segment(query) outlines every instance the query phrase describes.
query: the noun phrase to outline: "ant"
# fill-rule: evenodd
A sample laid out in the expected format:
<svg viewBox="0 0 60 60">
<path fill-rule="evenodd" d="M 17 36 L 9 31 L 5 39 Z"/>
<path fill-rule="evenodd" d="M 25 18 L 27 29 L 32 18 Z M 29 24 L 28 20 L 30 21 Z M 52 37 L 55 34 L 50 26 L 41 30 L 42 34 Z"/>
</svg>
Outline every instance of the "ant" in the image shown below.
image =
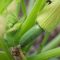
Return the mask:
<svg viewBox="0 0 60 60">
<path fill-rule="evenodd" d="M 50 5 L 52 2 L 51 0 L 47 0 L 47 1 Z"/>
</svg>

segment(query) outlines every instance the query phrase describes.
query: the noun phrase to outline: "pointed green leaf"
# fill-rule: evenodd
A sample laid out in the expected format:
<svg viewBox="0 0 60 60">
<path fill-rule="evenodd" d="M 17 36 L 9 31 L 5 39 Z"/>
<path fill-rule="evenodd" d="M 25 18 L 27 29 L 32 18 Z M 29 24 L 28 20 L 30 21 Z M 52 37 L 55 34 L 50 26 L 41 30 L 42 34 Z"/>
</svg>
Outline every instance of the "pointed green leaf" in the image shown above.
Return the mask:
<svg viewBox="0 0 60 60">
<path fill-rule="evenodd" d="M 10 4 L 12 0 L 0 0 L 0 14 L 6 9 L 9 4 L 9 2 Z"/>
<path fill-rule="evenodd" d="M 27 31 L 36 23 L 36 19 L 35 19 L 39 11 L 41 11 L 42 10 L 42 8 L 45 5 L 46 0 L 36 0 L 35 4 L 34 5 L 29 15 L 27 17 L 24 23 L 22 24 L 22 26 L 21 26 L 21 30 L 17 32 L 17 34 L 15 35 L 16 38 L 14 38 L 14 39 L 16 42 L 19 43 L 19 40 L 21 36 Z M 21 32 L 19 33 L 19 32 Z M 17 37 L 16 36 L 17 36 Z"/>
</svg>

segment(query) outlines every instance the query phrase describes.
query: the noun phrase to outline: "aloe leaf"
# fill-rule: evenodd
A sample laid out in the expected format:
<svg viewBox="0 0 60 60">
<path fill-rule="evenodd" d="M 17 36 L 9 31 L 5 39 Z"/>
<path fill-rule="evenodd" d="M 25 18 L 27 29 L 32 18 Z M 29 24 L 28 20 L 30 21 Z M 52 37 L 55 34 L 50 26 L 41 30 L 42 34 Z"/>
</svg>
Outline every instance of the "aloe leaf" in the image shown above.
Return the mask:
<svg viewBox="0 0 60 60">
<path fill-rule="evenodd" d="M 13 13 L 17 16 L 18 16 L 20 10 L 20 6 L 21 0 L 12 0 L 12 1 L 8 6 L 5 12 L 6 14 Z"/>
<path fill-rule="evenodd" d="M 17 17 L 19 14 L 20 10 L 21 0 L 16 0 L 16 9 Z"/>
<path fill-rule="evenodd" d="M 17 34 L 15 35 L 16 38 L 14 39 L 18 43 L 20 38 L 26 31 L 29 30 L 35 23 L 36 22 L 35 18 L 36 18 L 37 14 L 39 11 L 42 10 L 42 8 L 45 5 L 45 2 L 46 0 L 36 0 L 36 1 L 33 7 L 32 10 L 29 15 L 27 17 L 23 24 L 22 23 L 21 30 L 17 32 Z M 19 33 L 19 32 L 21 32 Z M 17 36 L 17 37 L 16 36 Z"/>
<path fill-rule="evenodd" d="M 23 47 L 30 43 L 31 42 L 39 35 L 44 31 L 37 25 L 35 25 L 25 33 L 20 39 L 20 45 Z M 26 41 L 27 41 L 27 42 L 26 43 Z"/>
<path fill-rule="evenodd" d="M 12 1 L 13 0 L 0 0 L 0 14 L 3 12 Z"/>
<path fill-rule="evenodd" d="M 21 0 L 22 11 L 24 16 L 27 17 L 26 9 L 26 5 L 24 0 Z"/>
<path fill-rule="evenodd" d="M 35 17 L 36 17 L 38 12 L 42 9 L 42 6 L 44 6 L 46 0 L 36 0 L 35 4 L 34 5 L 32 10 L 29 15 L 26 19 L 21 28 L 21 34 L 22 34 L 34 25 L 36 20 L 35 21 Z"/>
<path fill-rule="evenodd" d="M 29 0 L 27 11 L 27 16 L 29 14 L 32 9 L 32 8 L 34 4 L 35 0 Z"/>
</svg>

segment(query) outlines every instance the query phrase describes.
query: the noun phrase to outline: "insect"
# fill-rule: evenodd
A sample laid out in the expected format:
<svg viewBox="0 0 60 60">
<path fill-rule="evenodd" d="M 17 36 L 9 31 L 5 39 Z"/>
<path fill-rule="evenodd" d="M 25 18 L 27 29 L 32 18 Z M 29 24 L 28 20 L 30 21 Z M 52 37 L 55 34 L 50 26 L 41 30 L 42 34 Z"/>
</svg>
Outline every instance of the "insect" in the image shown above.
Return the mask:
<svg viewBox="0 0 60 60">
<path fill-rule="evenodd" d="M 47 0 L 47 1 L 50 5 L 52 2 L 51 0 Z"/>
</svg>

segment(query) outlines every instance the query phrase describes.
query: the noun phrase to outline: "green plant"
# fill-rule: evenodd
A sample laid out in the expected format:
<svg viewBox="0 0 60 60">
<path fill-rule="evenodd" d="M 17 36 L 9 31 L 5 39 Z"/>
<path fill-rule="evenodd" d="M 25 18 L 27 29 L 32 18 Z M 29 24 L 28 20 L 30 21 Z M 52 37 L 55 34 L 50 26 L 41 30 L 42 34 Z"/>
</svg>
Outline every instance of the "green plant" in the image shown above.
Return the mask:
<svg viewBox="0 0 60 60">
<path fill-rule="evenodd" d="M 57 59 L 58 60 L 58 57 L 60 57 L 60 47 L 57 46 L 60 44 L 60 33 L 50 42 L 47 44 L 47 41 L 50 34 L 57 26 L 58 25 L 60 24 L 60 1 L 58 0 L 50 0 L 53 2 L 50 2 L 50 4 L 46 1 L 48 0 L 30 0 L 29 2 L 28 9 L 27 6 L 25 4 L 25 0 L 1 0 L 0 3 L 0 60 L 15 60 L 13 59 L 18 58 L 21 60 L 51 60 L 49 59 L 53 60 Z M 40 44 L 38 49 L 37 50 L 37 51 L 30 55 L 27 55 L 31 46 L 33 46 L 33 44 L 36 40 L 37 37 L 43 33 L 44 31 L 45 33 L 43 40 Z M 19 15 L 19 14 L 21 10 L 22 7 L 22 14 L 24 15 L 20 16 Z M 14 51 L 12 53 L 11 50 L 12 50 L 11 48 L 12 46 Z M 13 57 L 14 54 L 15 58 Z"/>
</svg>

